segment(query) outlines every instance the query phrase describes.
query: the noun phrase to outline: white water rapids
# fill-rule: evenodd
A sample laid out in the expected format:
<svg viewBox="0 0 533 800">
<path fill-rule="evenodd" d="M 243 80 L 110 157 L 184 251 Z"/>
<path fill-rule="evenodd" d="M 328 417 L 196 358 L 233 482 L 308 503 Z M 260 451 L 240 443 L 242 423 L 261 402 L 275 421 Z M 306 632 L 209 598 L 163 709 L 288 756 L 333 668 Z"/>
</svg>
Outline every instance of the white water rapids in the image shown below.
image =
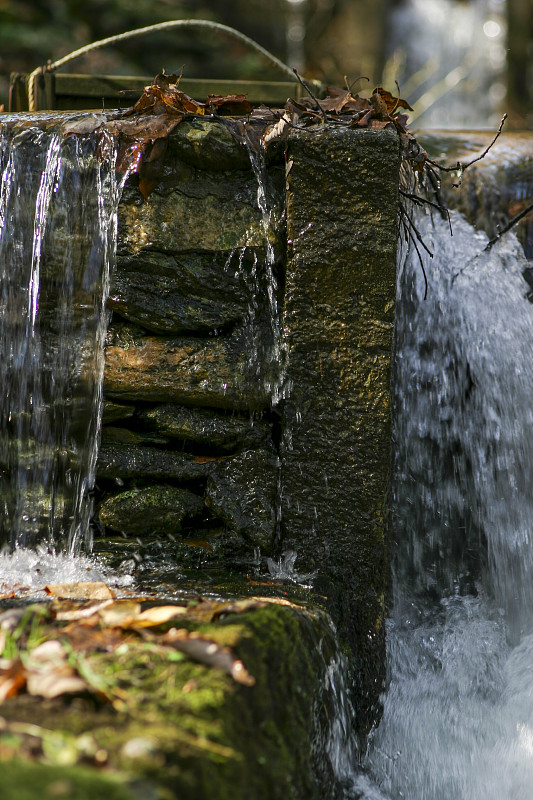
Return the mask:
<svg viewBox="0 0 533 800">
<path fill-rule="evenodd" d="M 406 258 L 400 277 L 397 330 L 394 508 L 395 602 L 388 630 L 389 688 L 384 697 L 384 716 L 370 743 L 365 765 L 366 775 L 357 778 L 352 796 L 373 800 L 388 798 L 412 800 L 531 800 L 533 796 L 533 552 L 531 545 L 533 521 L 533 361 L 533 307 L 526 301 L 527 286 L 520 272 L 528 265 L 514 236 L 506 235 L 491 251 L 484 251 L 487 238 L 455 214 L 452 238 L 444 221 L 426 216 L 417 223 L 436 257 L 424 259 L 429 287 L 426 301 L 421 269 L 414 251 Z"/>
</svg>

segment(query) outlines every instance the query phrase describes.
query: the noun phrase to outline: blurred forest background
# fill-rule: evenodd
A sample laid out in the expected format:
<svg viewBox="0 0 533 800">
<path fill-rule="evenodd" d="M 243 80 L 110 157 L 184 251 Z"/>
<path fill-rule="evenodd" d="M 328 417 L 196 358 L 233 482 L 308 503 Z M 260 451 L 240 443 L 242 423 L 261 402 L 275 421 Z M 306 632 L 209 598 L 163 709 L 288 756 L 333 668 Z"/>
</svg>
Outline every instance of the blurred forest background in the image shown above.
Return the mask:
<svg viewBox="0 0 533 800">
<path fill-rule="evenodd" d="M 533 0 L 0 0 L 0 101 L 7 109 L 10 72 L 28 72 L 50 60 L 54 61 L 85 44 L 131 29 L 177 18 L 204 18 L 227 24 L 247 34 L 304 75 L 332 85 L 344 85 L 344 75 L 350 81 L 367 75 L 370 84 L 358 83 L 356 88 L 371 89 L 380 83 L 395 92 L 395 80 L 400 83 L 402 95 L 415 106 L 415 125 L 439 127 L 494 127 L 504 110 L 510 114 L 510 128 L 533 128 Z M 168 73 L 184 68 L 185 77 L 276 80 L 285 78 L 245 46 L 221 33 L 189 29 L 154 34 L 99 50 L 77 60 L 61 71 L 96 74 L 153 76 L 164 68 Z"/>
</svg>

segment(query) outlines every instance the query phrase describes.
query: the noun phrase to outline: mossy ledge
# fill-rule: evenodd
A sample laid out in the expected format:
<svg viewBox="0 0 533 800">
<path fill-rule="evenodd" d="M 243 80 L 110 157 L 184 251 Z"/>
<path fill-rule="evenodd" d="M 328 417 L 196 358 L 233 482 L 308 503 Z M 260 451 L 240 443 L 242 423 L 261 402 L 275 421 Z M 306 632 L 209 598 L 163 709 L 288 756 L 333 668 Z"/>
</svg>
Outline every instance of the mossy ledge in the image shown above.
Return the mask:
<svg viewBox="0 0 533 800">
<path fill-rule="evenodd" d="M 338 784 L 323 745 L 332 737 L 331 723 L 338 715 L 335 669 L 341 659 L 327 614 L 320 611 L 306 611 L 302 606 L 265 604 L 243 613 L 225 615 L 216 623 L 194 625 L 196 632 L 223 646 L 230 647 L 256 681 L 254 686 L 239 685 L 224 671 L 183 658 L 170 661 L 140 639 L 111 653 L 87 653 L 85 665 L 114 700 L 101 704 L 91 696 L 61 697 L 49 701 L 23 694 L 7 700 L 2 707 L 0 750 L 3 800 L 33 800 L 35 787 L 40 786 L 39 796 L 87 800 L 105 796 L 112 800 L 180 800 L 193 797 L 197 800 L 325 800 L 338 797 Z M 13 756 L 25 759 L 5 763 Z"/>
</svg>

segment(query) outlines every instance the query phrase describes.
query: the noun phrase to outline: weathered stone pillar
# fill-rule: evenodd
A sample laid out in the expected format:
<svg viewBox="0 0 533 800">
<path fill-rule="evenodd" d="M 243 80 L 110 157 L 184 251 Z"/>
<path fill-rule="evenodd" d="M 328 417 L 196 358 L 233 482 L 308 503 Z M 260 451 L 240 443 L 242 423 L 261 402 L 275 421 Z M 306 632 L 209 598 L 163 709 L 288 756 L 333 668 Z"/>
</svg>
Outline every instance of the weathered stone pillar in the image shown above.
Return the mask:
<svg viewBox="0 0 533 800">
<path fill-rule="evenodd" d="M 355 653 L 359 677 L 356 687 L 359 729 L 365 731 L 375 714 L 384 668 L 383 608 L 388 579 L 386 504 L 391 456 L 391 414 L 389 390 L 394 308 L 399 158 L 399 144 L 395 130 L 328 129 L 322 132 L 306 131 L 293 134 L 288 142 L 287 213 L 287 264 L 284 326 L 287 348 L 286 384 L 289 392 L 282 413 L 282 548 L 297 550 L 296 570 L 302 573 L 316 571 L 313 588 L 326 598 L 332 616 Z"/>
</svg>

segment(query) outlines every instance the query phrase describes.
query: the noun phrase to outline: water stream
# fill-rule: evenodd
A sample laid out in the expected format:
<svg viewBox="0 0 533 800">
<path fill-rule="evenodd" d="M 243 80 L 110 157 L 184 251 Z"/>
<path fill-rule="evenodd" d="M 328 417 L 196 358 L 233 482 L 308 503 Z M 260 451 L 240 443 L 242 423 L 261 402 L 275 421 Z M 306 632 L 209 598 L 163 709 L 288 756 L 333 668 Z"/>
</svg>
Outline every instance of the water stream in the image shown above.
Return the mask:
<svg viewBox="0 0 533 800">
<path fill-rule="evenodd" d="M 421 268 L 413 252 L 401 261 L 397 328 L 394 502 L 395 598 L 388 629 L 389 689 L 385 696 L 383 720 L 371 741 L 365 765 L 374 781 L 355 796 L 417 800 L 527 800 L 533 796 L 533 618 L 533 553 L 531 547 L 533 460 L 532 421 L 533 369 L 528 355 L 533 335 L 533 311 L 526 299 L 527 287 L 520 272 L 528 264 L 517 241 L 510 234 L 490 251 L 483 251 L 488 238 L 455 214 L 452 239 L 445 222 L 427 215 L 418 221 L 424 237 L 437 256 L 425 263 L 429 286 L 425 302 Z"/>
<path fill-rule="evenodd" d="M 29 115 L 4 117 L 0 132 L 0 378 L 3 400 L 0 410 L 0 476 L 1 500 L 0 541 L 11 546 L 34 546 L 45 541 L 51 550 L 77 552 L 89 536 L 90 500 L 97 450 L 103 371 L 103 343 L 107 322 L 106 302 L 110 260 L 114 257 L 117 208 L 121 190 L 115 172 L 115 143 L 104 133 L 95 144 L 94 136 L 70 136 L 65 128 L 70 118 L 59 114 L 39 115 L 38 119 Z"/>
</svg>

